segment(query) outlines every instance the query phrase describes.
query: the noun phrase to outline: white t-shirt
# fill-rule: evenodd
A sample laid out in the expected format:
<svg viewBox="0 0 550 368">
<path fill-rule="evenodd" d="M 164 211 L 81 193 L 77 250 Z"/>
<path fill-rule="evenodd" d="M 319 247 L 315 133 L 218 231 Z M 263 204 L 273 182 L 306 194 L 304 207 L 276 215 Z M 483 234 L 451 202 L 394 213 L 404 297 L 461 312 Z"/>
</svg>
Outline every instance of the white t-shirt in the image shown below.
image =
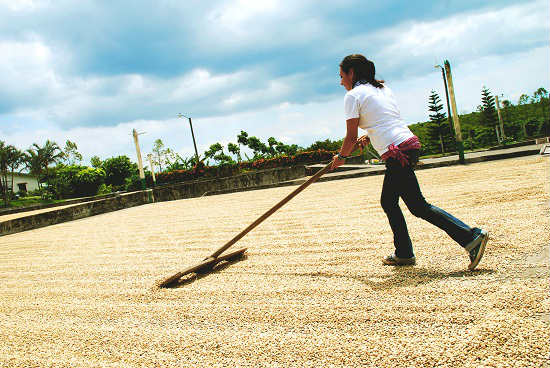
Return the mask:
<svg viewBox="0 0 550 368">
<path fill-rule="evenodd" d="M 372 144 L 376 151 L 381 155 L 388 150 L 388 146 L 392 144 L 397 145 L 414 136 L 406 124 L 401 118 L 398 107 L 392 92 L 388 87 L 377 88 L 368 83 L 358 85 L 354 88 L 346 93 L 344 100 L 346 120 L 354 118 L 359 118 L 359 127 L 366 130 Z"/>
</svg>

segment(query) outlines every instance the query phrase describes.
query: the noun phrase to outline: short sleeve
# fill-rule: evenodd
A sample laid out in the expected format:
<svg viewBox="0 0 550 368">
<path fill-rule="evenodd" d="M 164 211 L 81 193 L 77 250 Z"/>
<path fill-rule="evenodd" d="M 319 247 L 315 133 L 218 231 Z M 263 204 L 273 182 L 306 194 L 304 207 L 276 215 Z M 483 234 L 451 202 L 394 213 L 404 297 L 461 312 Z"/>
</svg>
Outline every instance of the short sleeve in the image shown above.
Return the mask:
<svg viewBox="0 0 550 368">
<path fill-rule="evenodd" d="M 359 112 L 359 102 L 355 96 L 347 92 L 344 98 L 345 118 L 347 120 L 360 117 Z"/>
</svg>

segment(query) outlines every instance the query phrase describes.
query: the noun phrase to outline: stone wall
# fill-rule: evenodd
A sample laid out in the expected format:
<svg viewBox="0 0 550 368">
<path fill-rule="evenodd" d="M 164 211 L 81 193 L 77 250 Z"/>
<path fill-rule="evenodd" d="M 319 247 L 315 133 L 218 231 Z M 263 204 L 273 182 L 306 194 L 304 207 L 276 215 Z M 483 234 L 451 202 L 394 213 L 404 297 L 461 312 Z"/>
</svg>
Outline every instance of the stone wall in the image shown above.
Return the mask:
<svg viewBox="0 0 550 368">
<path fill-rule="evenodd" d="M 220 192 L 237 191 L 243 189 L 255 187 L 263 187 L 274 184 L 301 178 L 305 176 L 305 166 L 290 167 L 271 169 L 252 172 L 229 177 L 209 180 L 201 180 L 172 185 L 160 186 L 153 189 L 155 201 L 165 201 L 196 197 L 198 197 L 216 192 Z"/>
<path fill-rule="evenodd" d="M 177 184 L 162 186 L 147 190 L 113 195 L 112 197 L 76 204 L 72 206 L 28 216 L 0 222 L 0 236 L 33 229 L 113 211 L 149 203 L 196 197 L 249 189 L 257 189 L 300 178 L 305 177 L 305 166 L 298 166 L 257 171 L 230 177 L 207 180 L 202 180 Z M 289 185 L 295 183 L 289 182 Z"/>
<path fill-rule="evenodd" d="M 5 215 L 24 212 L 32 211 L 49 208 L 56 207 L 65 206 L 80 203 L 98 200 L 113 197 L 123 192 L 116 192 L 118 193 L 113 193 L 102 195 L 88 197 L 84 197 L 66 200 L 62 202 L 46 204 L 40 204 L 18 208 L 10 208 L 0 209 L 0 216 Z"/>
<path fill-rule="evenodd" d="M 5 235 L 60 223 L 73 220 L 122 209 L 149 203 L 153 201 L 152 190 L 128 193 L 109 198 L 88 202 L 78 204 L 64 208 L 41 213 L 29 216 L 17 218 L 11 220 L 0 222 L 0 235 Z"/>
</svg>

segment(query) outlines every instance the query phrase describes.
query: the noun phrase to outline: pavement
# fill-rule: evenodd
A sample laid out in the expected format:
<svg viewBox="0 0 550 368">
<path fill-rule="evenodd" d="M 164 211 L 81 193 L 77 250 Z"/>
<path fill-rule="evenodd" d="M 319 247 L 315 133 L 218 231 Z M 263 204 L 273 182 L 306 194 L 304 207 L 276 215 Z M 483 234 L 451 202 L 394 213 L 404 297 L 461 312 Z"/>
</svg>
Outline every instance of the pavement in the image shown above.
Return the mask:
<svg viewBox="0 0 550 368">
<path fill-rule="evenodd" d="M 417 176 L 427 200 L 469 224 L 489 230 L 490 239 L 484 256 L 476 271 L 468 271 L 469 256 L 446 234 L 402 207 L 417 257 L 417 266 L 397 268 L 382 265 L 381 259 L 393 251 L 393 235 L 379 200 L 383 177 L 378 175 L 317 183 L 306 189 L 233 246 L 248 248 L 246 257 L 169 289 L 154 288 L 155 283 L 198 262 L 232 238 L 293 189 L 284 187 L 148 204 L 0 237 L 0 367 L 290 367 L 438 367 L 548 367 L 550 320 L 548 246 L 550 242 L 548 156 L 530 156 L 418 171 Z"/>
</svg>

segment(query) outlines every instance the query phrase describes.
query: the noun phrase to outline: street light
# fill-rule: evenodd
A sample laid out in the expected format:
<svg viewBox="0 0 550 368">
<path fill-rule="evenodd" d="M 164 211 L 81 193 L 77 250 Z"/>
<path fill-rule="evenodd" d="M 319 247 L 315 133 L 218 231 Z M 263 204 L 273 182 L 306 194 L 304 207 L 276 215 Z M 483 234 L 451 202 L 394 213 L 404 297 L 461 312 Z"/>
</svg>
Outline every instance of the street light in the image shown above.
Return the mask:
<svg viewBox="0 0 550 368">
<path fill-rule="evenodd" d="M 187 118 L 189 122 L 190 127 L 193 141 L 196 157 L 197 166 L 199 163 L 199 157 L 196 145 L 194 134 L 193 130 L 191 117 L 188 117 L 180 113 L 178 113 L 177 117 L 181 118 L 182 117 Z"/>
<path fill-rule="evenodd" d="M 444 84 L 446 97 L 446 101 L 448 113 L 448 119 L 449 127 L 451 132 L 451 136 L 455 137 L 452 121 L 451 110 L 449 101 L 449 97 L 447 84 L 444 66 L 443 68 L 440 64 L 434 66 L 435 69 L 440 68 L 441 70 L 443 80 Z"/>
</svg>

